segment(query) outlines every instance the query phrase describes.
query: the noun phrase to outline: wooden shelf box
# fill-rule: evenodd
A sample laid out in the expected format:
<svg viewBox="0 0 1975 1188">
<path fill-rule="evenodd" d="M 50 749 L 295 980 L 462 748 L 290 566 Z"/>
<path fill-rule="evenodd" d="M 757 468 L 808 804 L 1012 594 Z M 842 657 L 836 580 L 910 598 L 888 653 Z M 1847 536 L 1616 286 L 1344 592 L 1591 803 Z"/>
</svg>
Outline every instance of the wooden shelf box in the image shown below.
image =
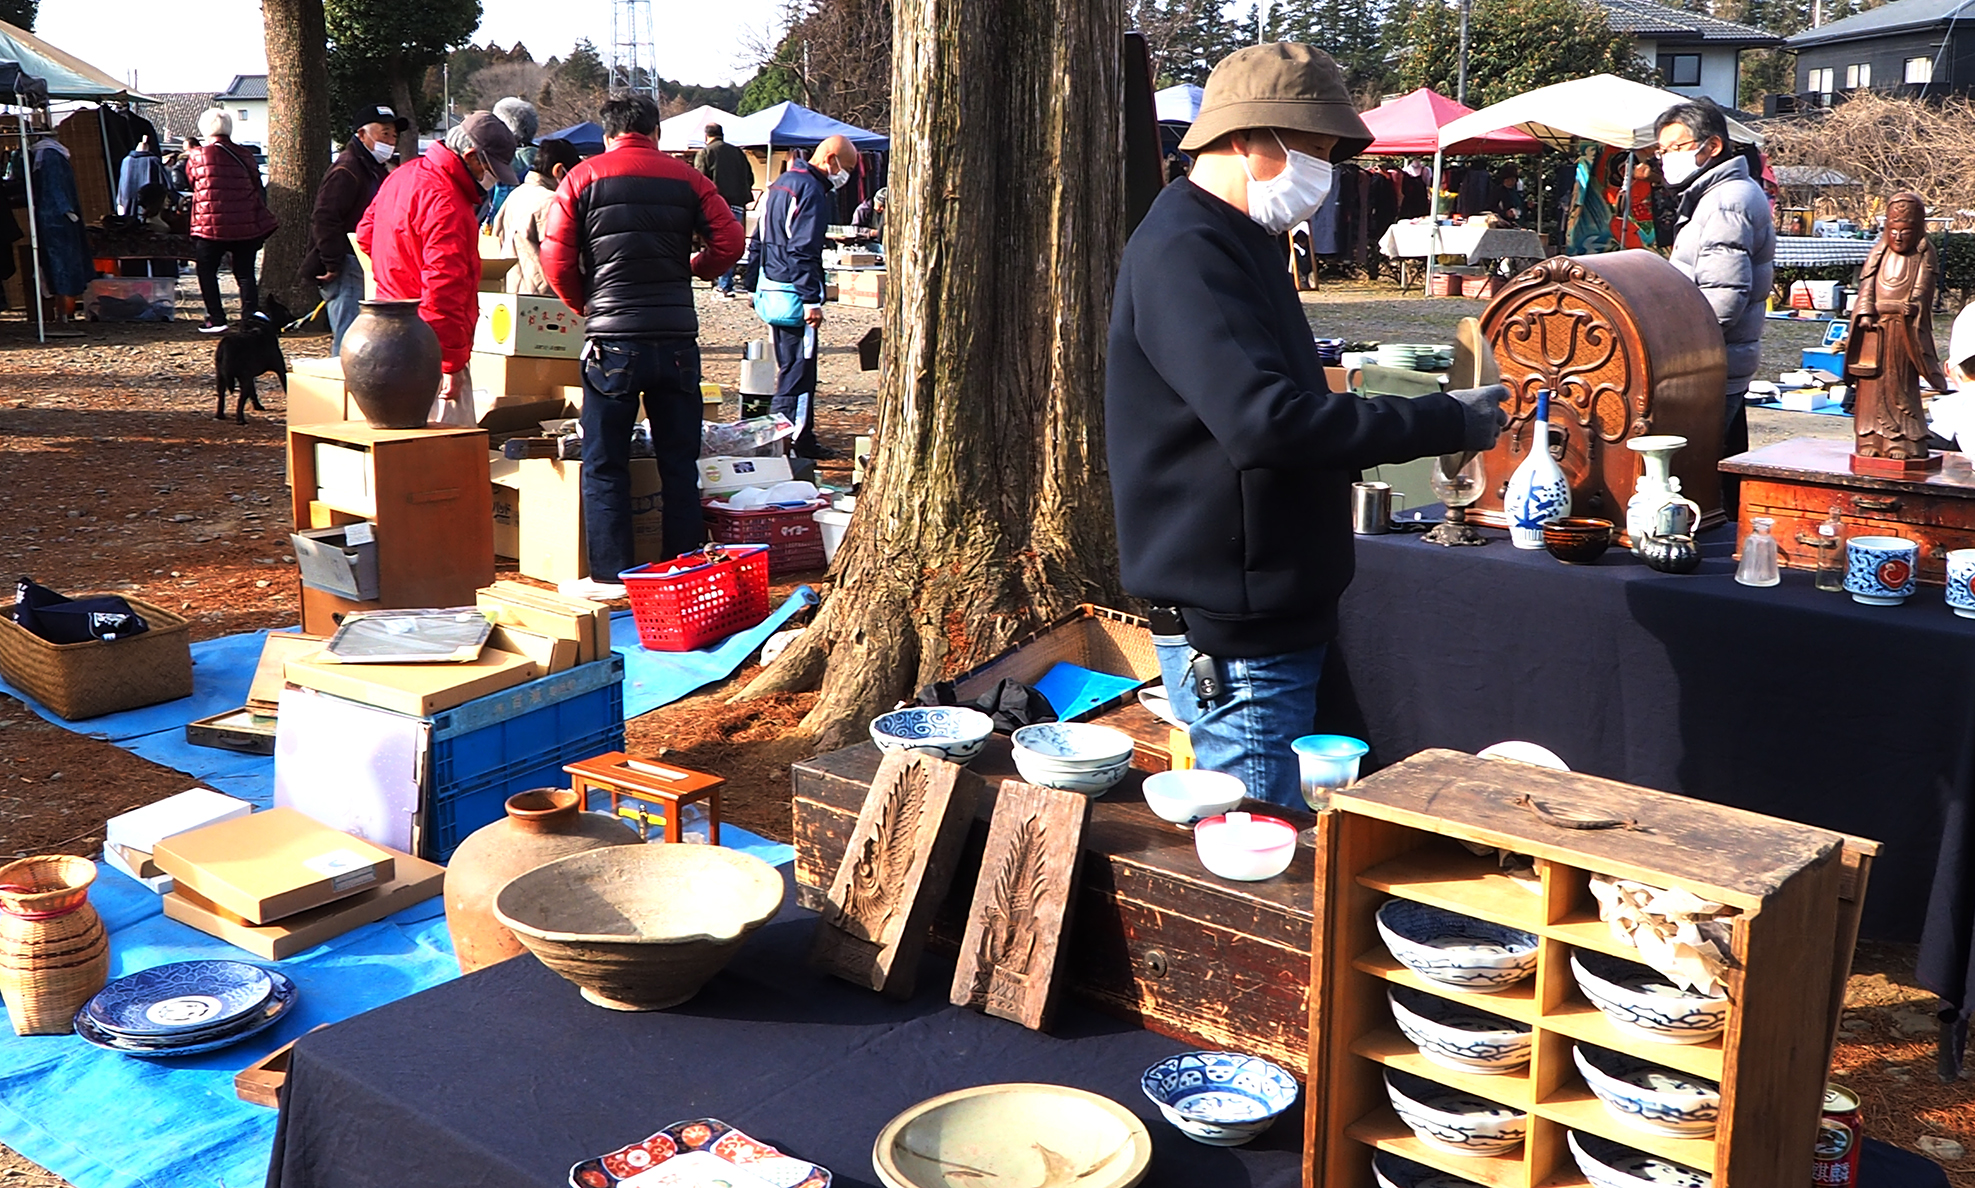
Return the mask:
<svg viewBox="0 0 1975 1188">
<path fill-rule="evenodd" d="M 1586 1183 L 1565 1142 L 1574 1128 L 1713 1174 L 1715 1188 L 1803 1188 L 1809 1181 L 1834 1012 L 1840 1009 L 1859 897 L 1874 843 L 1737 810 L 1590 777 L 1431 749 L 1378 773 L 1334 799 L 1320 821 L 1315 885 L 1322 889 L 1312 964 L 1310 1090 L 1306 1095 L 1306 1188 L 1371 1188 L 1374 1147 L 1493 1188 L 1565 1188 Z M 1734 908 L 1727 1030 L 1699 1046 L 1653 1043 L 1620 1033 L 1581 995 L 1568 963 L 1574 947 L 1639 960 L 1599 918 L 1587 881 L 1595 873 L 1685 890 Z M 1378 935 L 1374 913 L 1392 897 L 1414 900 L 1535 933 L 1540 941 L 1536 974 L 1500 994 L 1465 994 L 1425 981 L 1393 959 Z M 1718 1082 L 1722 1092 L 1720 1128 L 1707 1139 L 1660 1137 L 1615 1120 L 1585 1085 L 1572 1060 L 1580 1040 Z M 1385 998 L 1395 983 L 1529 1024 L 1533 1030 L 1532 1062 L 1520 1072 L 1495 1076 L 1458 1073 L 1427 1061 L 1399 1034 Z M 1381 1074 L 1394 1067 L 1528 1113 L 1528 1137 L 1518 1150 L 1490 1158 L 1446 1154 L 1420 1143 L 1391 1109 Z M 1461 843 L 1503 848 L 1536 859 L 1537 880 L 1510 879 Z M 1539 820 L 1525 796 L 1554 815 L 1633 820 L 1637 828 L 1571 829 Z"/>
</svg>

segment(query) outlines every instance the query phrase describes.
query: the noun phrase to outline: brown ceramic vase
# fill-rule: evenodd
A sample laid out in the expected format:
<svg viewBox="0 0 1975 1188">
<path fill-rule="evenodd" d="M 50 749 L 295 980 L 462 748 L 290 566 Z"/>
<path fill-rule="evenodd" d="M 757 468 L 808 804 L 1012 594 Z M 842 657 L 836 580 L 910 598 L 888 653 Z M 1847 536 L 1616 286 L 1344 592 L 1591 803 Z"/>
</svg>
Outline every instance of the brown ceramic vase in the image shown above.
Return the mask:
<svg viewBox="0 0 1975 1188">
<path fill-rule="evenodd" d="M 581 812 L 581 795 L 570 789 L 542 788 L 516 794 L 506 801 L 506 817 L 471 834 L 458 846 L 447 865 L 444 898 L 448 928 L 462 974 L 523 954 L 525 948 L 493 914 L 494 895 L 512 878 L 560 858 L 601 847 L 642 844 L 633 828 L 604 814 Z"/>
<path fill-rule="evenodd" d="M 440 386 L 442 353 L 436 334 L 419 315 L 417 301 L 361 301 L 360 312 L 345 333 L 340 353 L 344 385 L 371 427 L 382 429 L 425 428 Z"/>
<path fill-rule="evenodd" d="M 87 897 L 97 872 L 95 864 L 86 858 L 57 855 L 25 858 L 0 867 L 0 992 L 15 1032 L 21 1036 L 70 1033 L 76 1012 L 106 984 L 109 965 L 109 943 L 103 923 Z"/>
</svg>

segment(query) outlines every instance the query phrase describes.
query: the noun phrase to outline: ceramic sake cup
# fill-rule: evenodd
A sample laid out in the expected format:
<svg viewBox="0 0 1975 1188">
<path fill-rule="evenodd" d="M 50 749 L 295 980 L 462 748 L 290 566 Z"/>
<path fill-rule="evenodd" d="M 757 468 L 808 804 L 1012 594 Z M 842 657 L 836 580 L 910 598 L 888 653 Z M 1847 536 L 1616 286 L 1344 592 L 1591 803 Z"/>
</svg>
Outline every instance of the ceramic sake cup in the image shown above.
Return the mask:
<svg viewBox="0 0 1975 1188">
<path fill-rule="evenodd" d="M 1975 549 L 1957 549 L 1946 553 L 1946 602 L 1956 615 L 1966 618 L 1975 618 Z"/>
<path fill-rule="evenodd" d="M 1898 606 L 1916 591 L 1918 545 L 1914 541 L 1892 536 L 1854 536 L 1847 541 L 1847 570 L 1843 585 L 1854 601 L 1865 605 Z"/>
</svg>

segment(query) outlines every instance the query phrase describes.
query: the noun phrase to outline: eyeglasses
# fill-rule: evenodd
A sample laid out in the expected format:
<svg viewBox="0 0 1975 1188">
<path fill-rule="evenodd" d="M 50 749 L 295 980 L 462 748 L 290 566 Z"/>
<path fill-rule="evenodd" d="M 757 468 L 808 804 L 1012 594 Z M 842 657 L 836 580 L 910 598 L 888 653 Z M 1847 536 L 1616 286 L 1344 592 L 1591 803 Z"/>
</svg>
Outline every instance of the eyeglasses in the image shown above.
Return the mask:
<svg viewBox="0 0 1975 1188">
<path fill-rule="evenodd" d="M 1691 140 L 1683 144 L 1665 145 L 1659 146 L 1659 152 L 1663 154 L 1673 152 L 1694 150 L 1698 151 L 1702 145 L 1698 143 Z"/>
</svg>

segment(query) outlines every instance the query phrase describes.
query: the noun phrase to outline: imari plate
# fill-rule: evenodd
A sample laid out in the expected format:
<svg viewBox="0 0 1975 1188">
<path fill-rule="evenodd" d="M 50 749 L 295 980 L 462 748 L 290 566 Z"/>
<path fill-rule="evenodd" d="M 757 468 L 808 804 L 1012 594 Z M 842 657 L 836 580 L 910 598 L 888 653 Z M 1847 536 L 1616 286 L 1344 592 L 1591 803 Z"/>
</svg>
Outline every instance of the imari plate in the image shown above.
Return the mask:
<svg viewBox="0 0 1975 1188">
<path fill-rule="evenodd" d="M 702 1168 L 713 1166 L 698 1158 L 671 1169 L 682 1172 L 691 1165 L 694 1175 L 689 1178 L 656 1174 L 665 1163 L 699 1152 L 726 1163 L 746 1176 L 777 1188 L 829 1188 L 832 1174 L 826 1169 L 788 1156 L 717 1119 L 698 1119 L 673 1123 L 640 1142 L 578 1163 L 570 1169 L 570 1188 L 664 1188 L 721 1182 L 702 1174 Z M 747 1188 L 751 1181 L 739 1179 L 740 1188 Z"/>
</svg>

